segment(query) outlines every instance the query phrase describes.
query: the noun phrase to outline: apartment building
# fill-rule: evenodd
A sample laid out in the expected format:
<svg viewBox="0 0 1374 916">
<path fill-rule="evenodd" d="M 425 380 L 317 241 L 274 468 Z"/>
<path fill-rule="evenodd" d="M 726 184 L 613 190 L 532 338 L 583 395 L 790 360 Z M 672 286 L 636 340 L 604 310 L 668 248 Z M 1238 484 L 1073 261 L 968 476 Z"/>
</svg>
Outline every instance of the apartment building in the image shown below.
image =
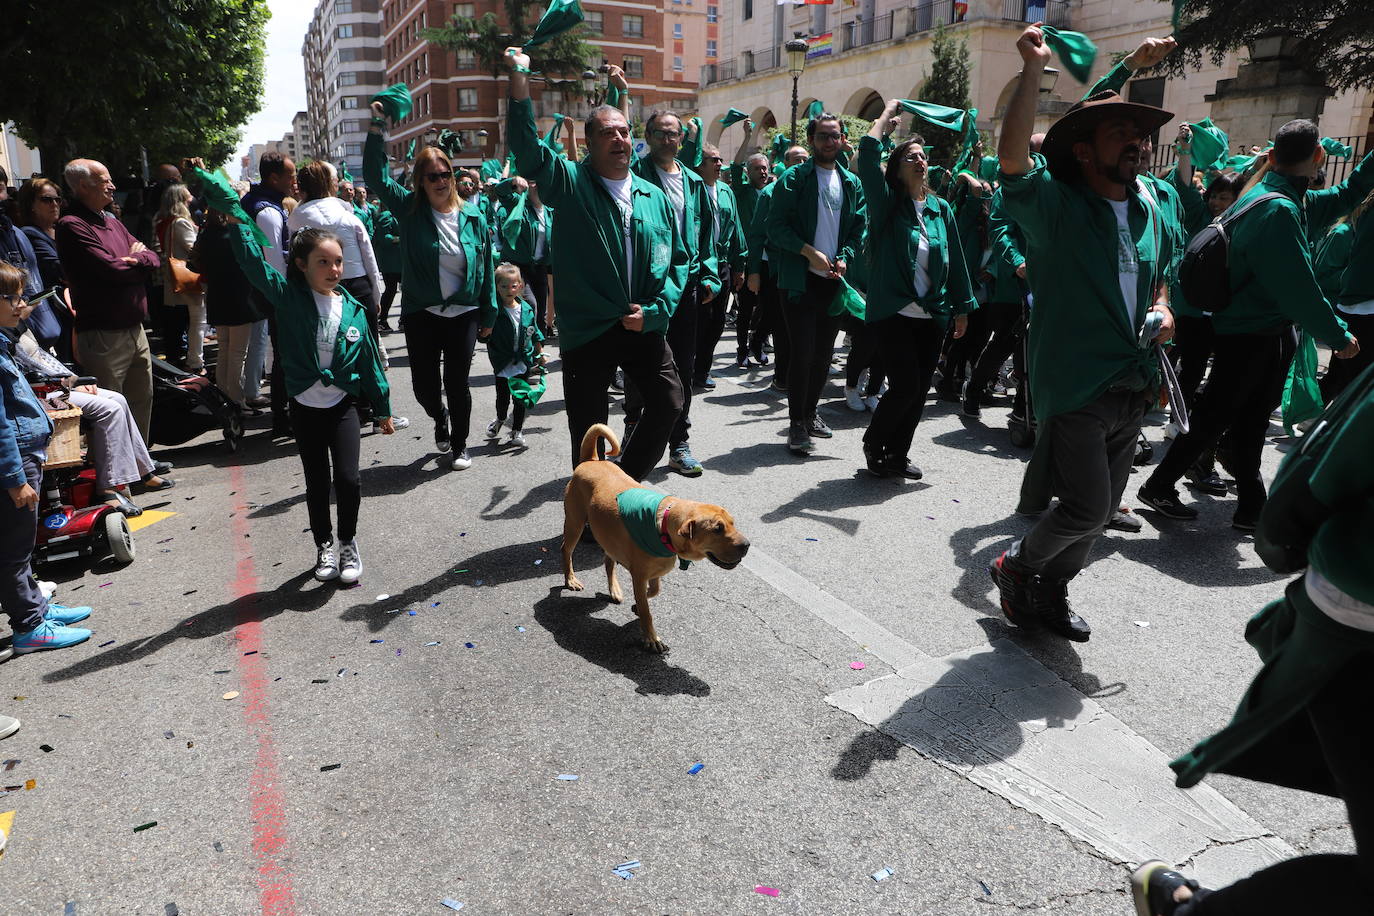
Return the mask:
<svg viewBox="0 0 1374 916">
<path fill-rule="evenodd" d="M 473 55 L 446 51 L 421 37 L 424 28 L 441 26 L 455 16 L 479 17 L 489 11 L 503 16 L 503 7 L 494 0 L 455 3 L 450 0 L 386 0 L 382 4 L 382 47 L 386 62 L 386 83 L 406 82 L 416 103 L 411 116 L 391 130 L 388 152 L 394 170 L 400 170 L 410 140 L 435 137 L 443 129 L 455 130 L 462 137 L 465 150 L 458 163 L 475 166 L 481 159 L 505 156 L 505 79 L 481 68 Z M 697 90 L 695 65 L 684 49 L 679 70 L 674 70 L 674 55 L 664 53 L 665 5 L 674 1 L 583 0 L 585 40 L 600 47 L 604 61 L 624 67 L 630 83 L 635 115 L 662 106 L 692 111 Z M 537 82 L 531 88 L 541 132 L 551 124 L 554 112 L 580 118 L 589 106 L 580 89 L 564 93 L 547 90 Z M 681 0 L 685 9 L 696 3 L 702 10 L 702 45 L 706 47 L 704 0 Z"/>
<path fill-rule="evenodd" d="M 799 34 L 811 45 L 798 85 L 799 113 L 819 97 L 832 112 L 874 118 L 889 97 L 919 98 L 932 64 L 931 40 L 940 26 L 968 42 L 972 61 L 970 95 L 981 129 L 996 134 L 1022 65 L 1013 43 L 1028 22 L 1041 21 L 1088 34 L 1100 49 L 1093 79 L 1108 71 L 1118 55 L 1131 51 L 1144 37 L 1170 35 L 1172 5 L 1161 0 L 876 0 L 805 6 L 779 5 L 769 0 L 719 0 L 719 58 L 700 67 L 700 107 L 709 140 L 722 136 L 718 120 L 731 106 L 750 113 L 757 128 L 747 139 L 741 127 L 730 127 L 724 141 L 731 154 L 741 144 L 758 145 L 768 127 L 789 122 L 792 85 L 784 43 Z M 1206 61 L 1203 69 L 1176 80 L 1151 75 L 1131 80 L 1124 91 L 1128 98 L 1174 111 L 1179 119 L 1162 129 L 1156 163 L 1168 161 L 1177 123 L 1210 117 L 1230 133 L 1234 146 L 1265 143 L 1279 124 L 1294 116 L 1317 117 L 1324 133 L 1356 147 L 1357 157 L 1374 142 L 1374 91 L 1363 90 L 1331 96 L 1305 76 L 1291 49 L 1278 40 L 1251 50 L 1244 62 L 1232 54 L 1219 68 Z M 1061 72 L 1052 86 L 1043 86 L 1037 128 L 1043 130 L 1084 94 L 1086 87 Z M 1347 163 L 1334 165 L 1337 176 L 1350 167 Z"/>
<path fill-rule="evenodd" d="M 368 129 L 368 101 L 385 86 L 380 0 L 320 0 L 304 39 L 302 50 L 307 92 L 307 112 L 308 128 L 298 144 L 303 156 L 347 163 L 355 174 L 361 174 L 362 145 Z"/>
<path fill-rule="evenodd" d="M 671 42 L 663 56 L 665 83 L 690 84 L 698 79 L 700 66 L 717 63 L 720 38 L 719 31 L 719 6 L 717 0 L 663 0 L 664 31 Z"/>
</svg>

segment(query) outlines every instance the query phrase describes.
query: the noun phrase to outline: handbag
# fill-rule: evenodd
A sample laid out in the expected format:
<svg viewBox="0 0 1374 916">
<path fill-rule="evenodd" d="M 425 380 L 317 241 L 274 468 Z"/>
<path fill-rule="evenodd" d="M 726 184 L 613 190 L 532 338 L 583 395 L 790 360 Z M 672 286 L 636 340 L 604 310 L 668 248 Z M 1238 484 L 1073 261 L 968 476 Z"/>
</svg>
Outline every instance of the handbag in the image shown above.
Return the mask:
<svg viewBox="0 0 1374 916">
<path fill-rule="evenodd" d="M 189 269 L 185 260 L 172 257 L 168 254 L 164 256 L 167 264 L 173 293 L 183 295 L 201 295 L 204 291 L 201 279 L 201 275 Z M 163 244 L 164 253 L 171 251 L 171 225 L 169 225 Z"/>
</svg>

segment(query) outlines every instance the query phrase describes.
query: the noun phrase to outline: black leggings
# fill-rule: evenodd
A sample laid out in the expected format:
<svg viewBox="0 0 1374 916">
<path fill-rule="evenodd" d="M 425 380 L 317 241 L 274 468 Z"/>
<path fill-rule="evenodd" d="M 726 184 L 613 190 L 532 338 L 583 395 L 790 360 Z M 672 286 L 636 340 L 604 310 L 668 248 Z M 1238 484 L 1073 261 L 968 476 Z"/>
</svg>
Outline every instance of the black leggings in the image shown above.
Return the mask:
<svg viewBox="0 0 1374 916">
<path fill-rule="evenodd" d="M 875 395 L 880 391 L 883 377 L 883 371 L 879 354 L 878 334 L 874 327 L 851 315 L 844 315 L 842 319 L 842 328 L 851 335 L 850 349 L 846 359 L 846 388 L 856 388 L 864 371 L 868 369 L 868 377 L 864 392 L 859 392 L 862 397 L 869 397 Z"/>
<path fill-rule="evenodd" d="M 404 332 L 411 366 L 413 394 L 426 413 L 441 429 L 450 429 L 455 453 L 460 452 L 466 447 L 472 404 L 469 377 L 477 337 L 480 310 L 475 309 L 454 317 L 441 317 L 425 310 L 416 311 L 405 316 Z"/>
<path fill-rule="evenodd" d="M 510 379 L 497 377 L 495 385 L 496 397 L 496 417 L 498 421 L 504 421 L 514 400 L 514 408 L 511 427 L 512 431 L 522 431 L 527 409 L 522 401 L 513 398 L 510 387 Z M 530 375 L 518 376 L 526 381 L 530 381 Z"/>
<path fill-rule="evenodd" d="M 892 459 L 908 458 L 915 432 L 922 416 L 945 330 L 940 323 L 931 318 L 914 318 L 897 314 L 873 323 L 868 327 L 877 340 L 880 354 L 888 370 L 889 386 L 873 415 L 864 438 L 864 445 Z"/>
<path fill-rule="evenodd" d="M 978 394 L 992 382 L 1008 357 L 1012 356 L 1021 338 L 1021 324 L 1022 306 L 1018 303 L 1006 303 L 996 302 L 980 307 L 979 311 L 987 311 L 987 323 L 990 329 L 990 337 L 979 356 L 969 377 L 968 387 L 971 393 Z"/>
<path fill-rule="evenodd" d="M 1187 407 L 1190 412 L 1197 406 L 1197 399 L 1207 367 L 1213 352 L 1215 333 L 1210 318 L 1203 316 L 1177 315 L 1175 319 L 1174 349 L 1180 387 Z"/>
<path fill-rule="evenodd" d="M 782 312 L 787 331 L 790 352 L 787 379 L 790 422 L 806 424 L 816 413 L 820 396 L 827 378 L 840 319 L 827 313 L 839 289 L 839 280 L 821 276 L 807 272 L 806 289 L 798 298 L 791 298 L 794 294 L 789 292 L 782 302 Z"/>
<path fill-rule="evenodd" d="M 349 542 L 355 537 L 361 500 L 359 461 L 361 427 L 354 397 L 347 396 L 337 404 L 328 408 L 307 407 L 292 398 L 291 417 L 306 482 L 306 498 L 311 531 L 318 546 L 333 539 L 330 513 L 331 463 L 333 492 L 337 503 L 339 542 Z"/>
<path fill-rule="evenodd" d="M 384 286 L 379 314 L 379 320 L 382 324 L 388 321 L 390 311 L 395 299 L 401 277 L 400 273 L 383 273 Z"/>
</svg>

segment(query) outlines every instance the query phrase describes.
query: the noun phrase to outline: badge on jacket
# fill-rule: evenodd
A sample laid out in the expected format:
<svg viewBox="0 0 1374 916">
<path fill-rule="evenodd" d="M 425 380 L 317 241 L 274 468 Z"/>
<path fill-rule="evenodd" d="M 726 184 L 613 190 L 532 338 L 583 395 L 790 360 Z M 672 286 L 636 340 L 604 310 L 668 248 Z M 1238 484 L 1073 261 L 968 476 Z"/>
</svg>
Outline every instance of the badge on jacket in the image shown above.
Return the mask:
<svg viewBox="0 0 1374 916">
<path fill-rule="evenodd" d="M 345 331 L 345 339 L 351 343 L 357 343 L 361 337 L 361 332 L 357 327 L 351 326 Z"/>
</svg>

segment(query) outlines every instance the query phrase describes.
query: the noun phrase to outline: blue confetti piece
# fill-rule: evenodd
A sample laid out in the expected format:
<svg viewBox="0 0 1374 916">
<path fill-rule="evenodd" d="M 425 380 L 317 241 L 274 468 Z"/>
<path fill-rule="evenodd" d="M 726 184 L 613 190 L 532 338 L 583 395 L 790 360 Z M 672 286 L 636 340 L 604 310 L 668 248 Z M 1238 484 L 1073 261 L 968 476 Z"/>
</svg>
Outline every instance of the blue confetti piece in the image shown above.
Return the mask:
<svg viewBox="0 0 1374 916">
<path fill-rule="evenodd" d="M 517 632 L 526 632 L 526 628 L 522 626 L 517 626 L 516 628 Z"/>
<path fill-rule="evenodd" d="M 445 898 L 441 901 L 441 905 L 455 911 L 461 910 L 465 905 L 461 902 L 456 901 L 450 898 Z"/>
<path fill-rule="evenodd" d="M 617 869 L 613 869 L 613 874 L 625 880 L 629 880 L 633 878 L 634 874 L 627 870 Z"/>
<path fill-rule="evenodd" d="M 379 644 L 384 643 L 384 639 L 374 639 L 369 641 L 372 644 Z"/>
<path fill-rule="evenodd" d="M 559 774 L 556 779 L 564 781 L 576 781 L 580 778 L 578 775 L 570 774 Z"/>
<path fill-rule="evenodd" d="M 464 644 L 466 648 L 471 649 L 475 648 L 475 647 L 474 643 L 470 642 L 468 642 Z"/>
<path fill-rule="evenodd" d="M 484 581 L 485 580 L 479 579 L 475 581 L 475 586 L 479 586 L 483 585 Z"/>
<path fill-rule="evenodd" d="M 704 767 L 703 763 L 698 762 L 691 767 L 688 771 L 689 775 L 694 775 L 700 772 Z"/>
<path fill-rule="evenodd" d="M 433 602 L 430 607 L 436 607 L 440 606 L 441 602 Z"/>
<path fill-rule="evenodd" d="M 64 912 L 64 916 L 76 916 L 76 905 L 75 901 L 69 901 L 65 903 Z"/>
<path fill-rule="evenodd" d="M 980 880 L 979 883 L 980 887 L 986 895 L 992 895 L 992 891 L 987 884 Z"/>
<path fill-rule="evenodd" d="M 627 870 L 641 867 L 642 863 L 638 860 L 630 860 L 632 861 L 625 862 L 613 867 L 613 870 Z"/>
<path fill-rule="evenodd" d="M 407 612 L 409 616 L 417 616 L 418 612 L 414 610 L 411 610 Z"/>
<path fill-rule="evenodd" d="M 893 869 L 889 867 L 885 867 L 871 874 L 871 878 L 876 882 L 880 882 L 889 878 L 894 874 Z"/>
</svg>

